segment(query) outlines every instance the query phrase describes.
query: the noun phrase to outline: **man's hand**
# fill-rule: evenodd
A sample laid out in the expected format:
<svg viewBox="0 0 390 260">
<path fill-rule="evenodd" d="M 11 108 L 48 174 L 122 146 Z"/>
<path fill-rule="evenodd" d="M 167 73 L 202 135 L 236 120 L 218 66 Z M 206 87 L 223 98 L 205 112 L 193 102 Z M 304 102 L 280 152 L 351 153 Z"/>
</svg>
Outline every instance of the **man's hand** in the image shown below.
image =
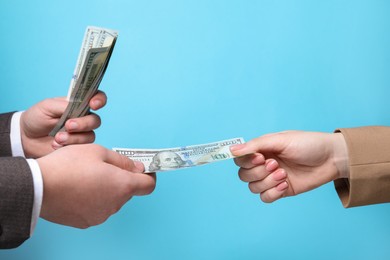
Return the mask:
<svg viewBox="0 0 390 260">
<path fill-rule="evenodd" d="M 55 150 L 69 144 L 75 144 L 92 143 L 95 139 L 95 134 L 93 130 L 99 127 L 101 123 L 100 117 L 96 114 L 92 113 L 83 117 L 71 119 L 67 120 L 65 127 L 66 131 L 57 133 L 54 138 L 48 135 L 57 123 L 67 107 L 68 103 L 65 98 L 51 98 L 40 102 L 30 108 L 21 115 L 20 125 L 23 150 L 27 158 L 37 158 L 46 155 Z M 107 98 L 104 92 L 99 91 L 91 100 L 89 104 L 92 110 L 97 110 L 103 107 L 107 103 Z"/>
<path fill-rule="evenodd" d="M 94 144 L 86 144 L 82 145 L 73 145 L 64 147 L 37 160 L 41 170 L 44 184 L 43 201 L 40 216 L 49 221 L 56 223 L 79 228 L 85 228 L 103 223 L 108 217 L 115 213 L 134 195 L 144 195 L 149 194 L 154 190 L 156 182 L 155 174 L 143 174 L 144 168 L 142 163 L 132 161 L 126 157 L 115 152 Z"/>
</svg>

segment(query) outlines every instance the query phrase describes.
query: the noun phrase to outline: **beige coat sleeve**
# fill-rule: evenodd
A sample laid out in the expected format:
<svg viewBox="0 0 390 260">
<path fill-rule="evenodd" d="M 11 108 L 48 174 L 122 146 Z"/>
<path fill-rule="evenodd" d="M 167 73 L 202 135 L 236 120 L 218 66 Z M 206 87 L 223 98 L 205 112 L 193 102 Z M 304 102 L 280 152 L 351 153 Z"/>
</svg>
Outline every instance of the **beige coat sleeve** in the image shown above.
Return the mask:
<svg viewBox="0 0 390 260">
<path fill-rule="evenodd" d="M 345 138 L 347 144 L 349 156 L 349 164 L 350 174 L 349 179 L 339 179 L 334 182 L 335 187 L 344 207 L 350 207 L 389 202 L 390 202 L 390 127 L 376 126 L 369 127 L 349 128 L 339 129 L 335 132 L 341 132 Z"/>
</svg>

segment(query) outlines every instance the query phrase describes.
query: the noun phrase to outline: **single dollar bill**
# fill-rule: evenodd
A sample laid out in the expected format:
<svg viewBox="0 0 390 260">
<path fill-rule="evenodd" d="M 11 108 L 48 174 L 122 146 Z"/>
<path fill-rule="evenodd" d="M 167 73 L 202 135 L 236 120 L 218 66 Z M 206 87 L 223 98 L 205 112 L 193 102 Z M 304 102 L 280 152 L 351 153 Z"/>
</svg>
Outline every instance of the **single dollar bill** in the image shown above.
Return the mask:
<svg viewBox="0 0 390 260">
<path fill-rule="evenodd" d="M 116 148 L 111 148 L 120 154 L 124 155 L 133 160 L 141 162 L 144 164 L 146 173 L 163 171 L 167 171 L 185 168 L 192 167 L 224 160 L 235 158 L 229 150 L 232 145 L 245 143 L 244 142 L 243 138 L 235 138 L 212 143 L 164 149 L 138 149 Z"/>
<path fill-rule="evenodd" d="M 107 67 L 118 35 L 117 31 L 104 28 L 89 26 L 86 30 L 73 76 L 69 87 L 67 100 L 68 99 L 69 103 L 64 113 L 56 125 L 49 134 L 51 136 L 55 136 L 56 133 L 63 130 L 66 121 L 71 118 L 75 118 L 83 116 L 89 113 L 89 100 L 97 93 L 99 85 L 103 77 Z"/>
</svg>

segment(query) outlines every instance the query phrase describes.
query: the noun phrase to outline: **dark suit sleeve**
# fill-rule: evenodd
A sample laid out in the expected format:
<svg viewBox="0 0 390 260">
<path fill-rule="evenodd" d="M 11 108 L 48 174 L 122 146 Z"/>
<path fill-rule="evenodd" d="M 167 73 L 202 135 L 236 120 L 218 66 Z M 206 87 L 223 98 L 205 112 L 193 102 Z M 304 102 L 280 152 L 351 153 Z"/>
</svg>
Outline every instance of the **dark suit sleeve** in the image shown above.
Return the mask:
<svg viewBox="0 0 390 260">
<path fill-rule="evenodd" d="M 12 153 L 10 139 L 10 129 L 12 113 L 0 114 L 0 248 L 13 248 L 18 246 L 30 237 L 30 230 L 34 193 L 33 181 L 31 171 L 27 162 L 23 157 L 11 157 Z"/>
<path fill-rule="evenodd" d="M 27 161 L 21 157 L 0 157 L 0 248 L 13 248 L 18 246 L 30 237 L 30 229 L 34 194 L 32 174 Z"/>
<path fill-rule="evenodd" d="M 0 114 L 0 157 L 11 156 L 12 156 L 11 144 L 10 137 L 11 121 L 13 113 L 7 113 L 5 114 Z"/>
</svg>

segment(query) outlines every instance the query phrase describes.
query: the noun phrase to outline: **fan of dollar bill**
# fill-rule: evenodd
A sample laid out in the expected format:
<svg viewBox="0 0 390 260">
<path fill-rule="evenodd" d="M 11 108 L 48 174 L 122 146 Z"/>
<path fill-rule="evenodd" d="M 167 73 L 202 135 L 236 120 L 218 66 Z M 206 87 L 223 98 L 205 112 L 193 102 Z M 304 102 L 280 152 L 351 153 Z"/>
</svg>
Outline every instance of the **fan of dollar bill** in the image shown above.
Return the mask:
<svg viewBox="0 0 390 260">
<path fill-rule="evenodd" d="M 165 149 L 139 149 L 117 148 L 113 148 L 113 150 L 135 161 L 139 161 L 144 164 L 146 173 L 155 172 L 176 170 L 215 162 L 235 158 L 229 150 L 232 145 L 245 143 L 244 142 L 243 138 L 235 138 L 212 143 Z"/>
<path fill-rule="evenodd" d="M 57 132 L 62 131 L 66 121 L 71 118 L 81 117 L 89 113 L 89 101 L 96 93 L 107 67 L 118 36 L 118 32 L 114 30 L 92 26 L 88 26 L 86 30 L 76 65 L 70 84 L 67 98 L 69 103 L 64 113 L 57 124 L 50 133 L 49 136 L 54 136 Z"/>
</svg>

